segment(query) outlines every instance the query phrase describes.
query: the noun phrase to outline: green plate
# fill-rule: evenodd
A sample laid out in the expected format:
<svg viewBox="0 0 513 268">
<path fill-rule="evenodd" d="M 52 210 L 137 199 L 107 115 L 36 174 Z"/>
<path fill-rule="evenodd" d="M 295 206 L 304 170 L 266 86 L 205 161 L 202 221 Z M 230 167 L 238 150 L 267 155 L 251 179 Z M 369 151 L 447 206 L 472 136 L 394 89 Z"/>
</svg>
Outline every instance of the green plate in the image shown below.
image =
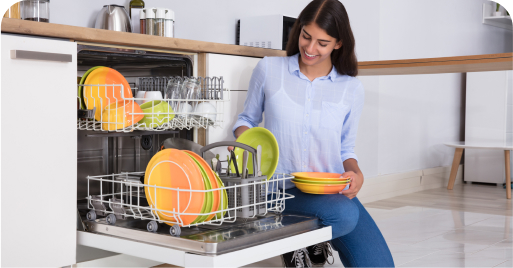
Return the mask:
<svg viewBox="0 0 513 268">
<path fill-rule="evenodd" d="M 205 201 L 203 205 L 202 209 L 200 213 L 208 213 L 212 211 L 213 209 L 213 192 L 205 192 Z M 209 179 L 207 174 L 201 165 L 194 157 L 187 153 L 196 164 L 198 167 L 202 175 L 203 181 L 205 185 L 205 190 L 211 190 L 212 186 Z M 207 219 L 209 215 L 200 215 L 190 224 L 200 223 Z"/>
<path fill-rule="evenodd" d="M 78 95 L 80 98 L 80 109 L 85 109 L 86 106 L 85 103 L 83 95 L 83 88 L 84 87 L 80 86 L 78 88 Z M 79 83 L 79 84 L 83 84 L 85 81 L 88 75 L 93 71 L 98 68 L 102 67 L 104 66 L 97 66 L 90 68 L 82 77 Z"/>
<path fill-rule="evenodd" d="M 222 205 L 220 201 L 219 206 L 218 210 L 224 210 L 228 208 L 228 197 L 226 189 L 224 189 L 223 190 L 223 198 Z M 220 178 L 219 178 L 218 174 L 214 172 L 215 175 L 218 182 L 219 187 L 223 187 L 224 188 L 224 184 Z M 226 214 L 226 210 L 224 213 L 222 212 L 217 213 L 215 218 L 213 219 L 220 219 Z"/>
<path fill-rule="evenodd" d="M 250 146 L 256 149 L 258 145 L 262 145 L 261 170 L 262 174 L 267 176 L 268 181 L 272 177 L 277 167 L 279 158 L 279 149 L 277 141 L 273 134 L 267 129 L 260 127 L 256 127 L 248 130 L 241 134 L 236 141 Z M 244 150 L 236 147 L 234 151 L 237 159 L 238 170 L 242 174 L 242 157 Z M 253 163 L 252 161 L 253 157 L 251 153 L 249 153 L 247 168 L 248 168 L 249 174 L 253 174 Z M 235 169 L 232 162 L 231 165 L 231 169 L 232 173 L 235 173 Z"/>
<path fill-rule="evenodd" d="M 300 183 L 315 184 L 335 185 L 338 184 L 346 184 L 350 182 L 349 180 L 337 181 L 317 181 L 307 180 L 299 178 L 294 178 L 293 181 L 300 182 Z"/>
</svg>

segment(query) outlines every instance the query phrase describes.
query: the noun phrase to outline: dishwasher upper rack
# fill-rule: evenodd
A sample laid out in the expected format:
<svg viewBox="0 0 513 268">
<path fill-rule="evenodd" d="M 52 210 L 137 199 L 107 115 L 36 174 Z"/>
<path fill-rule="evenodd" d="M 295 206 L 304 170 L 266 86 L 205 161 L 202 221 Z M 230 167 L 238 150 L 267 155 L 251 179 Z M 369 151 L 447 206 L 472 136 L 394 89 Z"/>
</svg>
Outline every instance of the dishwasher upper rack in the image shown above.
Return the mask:
<svg viewBox="0 0 513 268">
<path fill-rule="evenodd" d="M 178 99 L 164 98 L 160 100 L 154 100 L 149 108 L 139 112 L 133 102 L 140 103 L 147 101 L 144 97 L 129 97 L 125 96 L 125 89 L 123 84 L 77 84 L 84 89 L 78 92 L 77 99 L 79 105 L 88 106 L 104 107 L 104 111 L 97 111 L 95 107 L 91 110 L 78 110 L 77 129 L 82 130 L 102 131 L 131 132 L 135 130 L 141 130 L 162 131 L 166 130 L 217 127 L 222 126 L 224 115 L 225 105 L 230 99 L 230 90 L 222 88 L 223 82 L 223 77 L 193 77 L 200 81 L 201 92 L 200 99 Z M 162 93 L 164 81 L 168 83 L 173 80 L 186 79 L 178 77 L 170 78 L 144 78 L 149 82 L 142 86 L 153 91 L 158 91 Z M 199 104 L 205 109 L 194 111 Z M 141 88 L 133 88 L 137 91 L 131 93 L 135 96 Z M 115 92 L 121 92 L 120 97 L 116 97 Z M 168 107 L 163 106 L 160 102 L 168 103 Z M 203 102 L 209 102 L 206 106 Z M 160 109 L 156 108 L 160 104 Z M 116 109 L 106 109 L 107 107 Z"/>
<path fill-rule="evenodd" d="M 97 215 L 106 217 L 106 223 L 114 225 L 117 219 L 125 219 L 130 218 L 149 221 L 146 229 L 151 232 L 156 232 L 158 228 L 158 223 L 167 223 L 171 225 L 170 234 L 174 236 L 179 236 L 183 227 L 190 227 L 204 225 L 220 225 L 224 223 L 232 223 L 239 219 L 240 210 L 251 207 L 253 214 L 249 216 L 245 215 L 245 220 L 259 216 L 265 216 L 269 212 L 281 213 L 285 208 L 285 200 L 295 197 L 285 192 L 285 181 L 294 178 L 289 174 L 275 174 L 269 181 L 265 175 L 259 180 L 253 180 L 247 183 L 230 186 L 222 186 L 216 189 L 206 190 L 196 190 L 172 188 L 145 184 L 140 181 L 140 177 L 144 176 L 145 172 L 125 172 L 118 174 L 91 176 L 87 176 L 88 202 L 87 220 L 96 220 Z M 224 191 L 230 191 L 235 193 L 227 196 L 229 206 L 225 209 L 219 209 L 206 213 L 189 213 L 182 211 L 157 209 L 158 204 L 153 205 L 146 203 L 146 197 L 145 190 L 153 194 L 157 203 L 159 193 L 158 188 L 165 193 L 174 192 L 176 197 L 176 207 L 180 209 L 180 194 L 189 194 L 189 199 L 193 198 L 191 193 L 205 193 L 218 191 L 221 197 Z M 192 224 L 184 225 L 181 216 L 188 215 L 204 216 L 216 214 L 211 220 Z M 247 192 L 250 187 L 250 192 L 257 192 L 256 188 L 261 189 L 261 197 L 254 196 L 250 205 L 240 201 L 241 195 L 236 192 Z M 91 183 L 99 183 L 100 195 L 90 195 Z M 104 193 L 103 183 L 111 183 L 112 193 Z M 157 212 L 165 213 L 172 216 L 174 220 L 162 219 Z M 221 208 L 225 207 L 224 200 L 220 197 Z"/>
</svg>

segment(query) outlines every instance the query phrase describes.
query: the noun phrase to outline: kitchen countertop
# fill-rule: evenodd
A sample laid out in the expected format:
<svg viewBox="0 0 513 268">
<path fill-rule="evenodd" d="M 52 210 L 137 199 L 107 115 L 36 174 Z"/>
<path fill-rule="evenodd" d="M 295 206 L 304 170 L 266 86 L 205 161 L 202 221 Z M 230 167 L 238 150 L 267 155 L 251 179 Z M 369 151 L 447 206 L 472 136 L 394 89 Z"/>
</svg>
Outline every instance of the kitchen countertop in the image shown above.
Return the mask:
<svg viewBox="0 0 513 268">
<path fill-rule="evenodd" d="M 57 24 L 27 21 L 23 20 L 4 18 L 1 25 L 1 31 L 7 33 L 13 33 L 70 39 L 74 41 L 107 44 L 115 45 L 169 50 L 185 52 L 202 53 L 213 53 L 254 57 L 277 56 L 286 56 L 286 51 L 280 50 L 268 49 L 200 41 L 154 36 L 97 29 Z M 433 58 L 359 62 L 359 76 L 388 75 L 424 74 L 478 72 L 508 70 L 513 70 L 513 53 L 506 53 L 448 57 Z"/>
</svg>

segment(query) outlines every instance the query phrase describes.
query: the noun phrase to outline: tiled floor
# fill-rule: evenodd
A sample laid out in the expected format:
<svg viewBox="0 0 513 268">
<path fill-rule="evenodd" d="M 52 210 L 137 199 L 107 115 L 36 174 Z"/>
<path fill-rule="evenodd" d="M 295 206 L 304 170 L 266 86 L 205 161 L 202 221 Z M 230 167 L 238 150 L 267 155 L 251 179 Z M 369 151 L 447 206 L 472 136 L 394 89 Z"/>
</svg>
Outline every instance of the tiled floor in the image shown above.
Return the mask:
<svg viewBox="0 0 513 268">
<path fill-rule="evenodd" d="M 453 191 L 449 191 L 444 188 L 434 189 L 379 201 L 364 204 L 380 228 L 391 250 L 396 266 L 405 267 L 512 267 L 513 252 L 511 201 L 505 198 L 505 190 L 499 187 L 466 184 L 457 186 Z M 250 265 L 246 267 L 281 267 L 281 257 L 276 257 Z M 343 267 L 337 253 L 334 251 L 335 263 L 324 267 Z"/>
</svg>

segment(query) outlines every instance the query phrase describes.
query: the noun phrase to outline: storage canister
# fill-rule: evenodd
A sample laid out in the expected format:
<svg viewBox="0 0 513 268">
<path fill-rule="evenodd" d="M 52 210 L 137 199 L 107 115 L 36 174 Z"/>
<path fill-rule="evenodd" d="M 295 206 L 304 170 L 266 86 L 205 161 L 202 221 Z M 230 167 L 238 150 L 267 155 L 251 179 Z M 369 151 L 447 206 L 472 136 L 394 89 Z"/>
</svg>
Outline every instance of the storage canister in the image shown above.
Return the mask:
<svg viewBox="0 0 513 268">
<path fill-rule="evenodd" d="M 141 9 L 139 12 L 140 16 L 140 32 L 141 34 L 145 34 L 146 32 L 146 13 L 145 9 Z"/>
<path fill-rule="evenodd" d="M 170 9 L 168 9 L 166 10 L 165 29 L 165 36 L 168 37 L 174 37 L 174 24 L 175 18 L 174 11 Z"/>
<path fill-rule="evenodd" d="M 149 35 L 155 35 L 155 19 L 156 15 L 155 13 L 156 9 L 154 8 L 147 8 L 146 11 L 146 34 Z"/>
<path fill-rule="evenodd" d="M 50 4 L 48 0 L 25 0 L 20 2 L 21 19 L 26 20 L 42 22 L 49 22 L 50 14 Z"/>
<path fill-rule="evenodd" d="M 165 23 L 166 9 L 162 8 L 157 8 L 156 10 L 155 29 L 155 35 L 160 36 L 164 36 L 165 34 Z"/>
</svg>

